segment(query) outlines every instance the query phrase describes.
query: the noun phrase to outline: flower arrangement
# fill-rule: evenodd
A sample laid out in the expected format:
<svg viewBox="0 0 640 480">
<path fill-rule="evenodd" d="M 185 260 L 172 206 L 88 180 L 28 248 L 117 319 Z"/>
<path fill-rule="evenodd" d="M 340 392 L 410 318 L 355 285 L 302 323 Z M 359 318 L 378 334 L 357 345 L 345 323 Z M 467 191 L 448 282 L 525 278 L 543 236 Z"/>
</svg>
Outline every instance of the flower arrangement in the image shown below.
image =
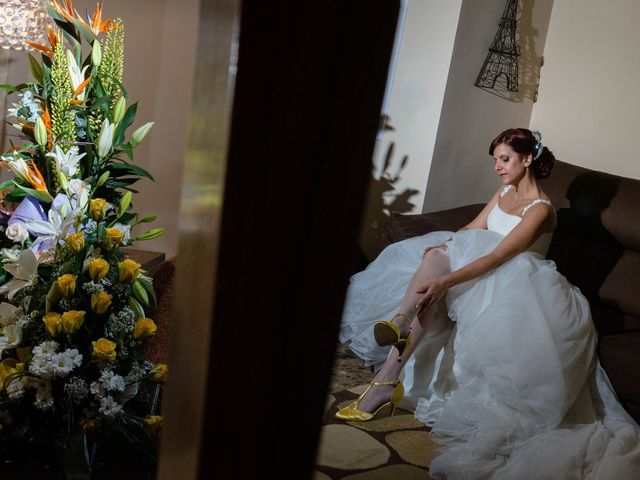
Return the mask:
<svg viewBox="0 0 640 480">
<path fill-rule="evenodd" d="M 66 475 L 82 478 L 90 476 L 90 445 L 103 438 L 125 439 L 154 457 L 153 438 L 161 423 L 161 416 L 147 415 L 155 394 L 153 384 L 165 381 L 168 367 L 145 360 L 143 342 L 157 330 L 149 316 L 156 302 L 152 281 L 135 261 L 126 257 L 121 248 L 159 236 L 164 230 L 156 227 L 134 237 L 131 228 L 155 221 L 155 216 L 141 217 L 132 210 L 132 185 L 143 177 L 153 180 L 151 174 L 133 163 L 134 152 L 154 123 L 146 123 L 127 136 L 136 115 L 137 103 L 128 105 L 128 95 L 122 83 L 124 60 L 124 27 L 121 19 L 102 19 L 102 3 L 85 21 L 69 0 L 54 0 L 46 2 L 52 25 L 48 31 L 49 45 L 29 44 L 41 58 L 28 54 L 33 81 L 15 86 L 1 86 L 19 98 L 8 111 L 23 141 L 1 157 L 0 164 L 16 176 L 1 183 L 0 234 L 0 405 L 0 449 L 20 449 L 40 441 L 53 442 L 63 454 Z"/>
</svg>

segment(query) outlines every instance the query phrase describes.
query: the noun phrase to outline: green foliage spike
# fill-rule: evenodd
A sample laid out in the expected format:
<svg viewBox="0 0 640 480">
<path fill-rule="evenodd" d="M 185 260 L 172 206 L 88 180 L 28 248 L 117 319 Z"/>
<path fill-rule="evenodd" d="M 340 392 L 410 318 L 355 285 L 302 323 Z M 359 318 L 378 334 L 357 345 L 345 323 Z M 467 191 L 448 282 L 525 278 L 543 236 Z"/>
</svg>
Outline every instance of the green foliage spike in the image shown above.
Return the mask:
<svg viewBox="0 0 640 480">
<path fill-rule="evenodd" d="M 117 100 L 119 89 L 119 85 L 122 81 L 124 65 L 124 26 L 121 19 L 118 18 L 113 21 L 111 30 L 107 33 L 102 50 L 102 61 L 98 70 L 98 75 L 103 88 L 106 95 L 111 96 L 111 102 L 110 107 L 112 108 Z"/>
<path fill-rule="evenodd" d="M 53 141 L 61 147 L 65 151 L 71 147 L 70 143 L 76 140 L 75 112 L 71 108 L 71 101 L 73 97 L 73 89 L 70 76 L 68 62 L 62 42 L 55 47 L 51 71 L 51 82 L 53 91 L 51 101 L 51 125 Z"/>
</svg>

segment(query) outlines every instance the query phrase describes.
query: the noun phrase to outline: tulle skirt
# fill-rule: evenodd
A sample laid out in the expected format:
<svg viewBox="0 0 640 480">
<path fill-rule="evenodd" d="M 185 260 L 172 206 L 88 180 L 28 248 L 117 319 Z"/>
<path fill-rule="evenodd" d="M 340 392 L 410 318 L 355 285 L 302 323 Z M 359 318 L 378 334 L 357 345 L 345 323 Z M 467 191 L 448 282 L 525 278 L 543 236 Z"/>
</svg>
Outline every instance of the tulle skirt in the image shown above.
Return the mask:
<svg viewBox="0 0 640 480">
<path fill-rule="evenodd" d="M 431 309 L 432 325 L 403 369 L 402 375 L 406 393 L 402 406 L 414 410 L 416 417 L 431 427 L 432 439 L 444 445 L 430 467 L 431 476 L 445 479 L 640 479 L 640 428 L 620 405 L 595 353 L 597 335 L 591 319 L 589 304 L 579 290 L 558 273 L 554 263 L 533 252 L 525 252 L 480 277 L 450 289 L 445 300 Z M 391 318 L 398 309 L 410 280 L 419 265 L 425 247 L 446 244 L 452 270 L 456 270 L 493 250 L 503 237 L 496 232 L 476 229 L 458 232 L 435 232 L 389 245 L 366 270 L 351 277 L 339 338 L 368 364 L 379 366 L 386 360 L 390 347 L 378 347 L 373 338 L 372 327 L 375 320 Z"/>
</svg>

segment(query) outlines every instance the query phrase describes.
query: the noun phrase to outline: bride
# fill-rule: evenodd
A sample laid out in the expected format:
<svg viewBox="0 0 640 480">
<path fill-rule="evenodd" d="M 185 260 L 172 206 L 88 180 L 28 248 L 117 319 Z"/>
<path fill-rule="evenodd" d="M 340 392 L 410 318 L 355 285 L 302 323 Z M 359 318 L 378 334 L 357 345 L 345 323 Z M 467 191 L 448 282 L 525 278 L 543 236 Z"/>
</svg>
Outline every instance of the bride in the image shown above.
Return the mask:
<svg viewBox="0 0 640 480">
<path fill-rule="evenodd" d="M 519 128 L 506 130 L 492 141 L 489 152 L 495 160 L 495 169 L 503 185 L 474 220 L 457 232 L 434 232 L 389 245 L 367 269 L 351 278 L 339 339 L 378 372 L 366 391 L 355 401 L 335 414 L 339 420 L 368 421 L 389 408 L 394 413 L 397 405 L 414 410 L 417 418 L 431 427 L 432 438 L 443 446 L 429 468 L 434 479 L 640 479 L 640 428 L 622 408 L 596 356 L 597 333 L 592 323 L 587 299 L 556 270 L 554 262 L 543 259 L 557 223 L 554 208 L 536 180 L 549 175 L 555 158 L 542 143 L 539 133 Z"/>
</svg>

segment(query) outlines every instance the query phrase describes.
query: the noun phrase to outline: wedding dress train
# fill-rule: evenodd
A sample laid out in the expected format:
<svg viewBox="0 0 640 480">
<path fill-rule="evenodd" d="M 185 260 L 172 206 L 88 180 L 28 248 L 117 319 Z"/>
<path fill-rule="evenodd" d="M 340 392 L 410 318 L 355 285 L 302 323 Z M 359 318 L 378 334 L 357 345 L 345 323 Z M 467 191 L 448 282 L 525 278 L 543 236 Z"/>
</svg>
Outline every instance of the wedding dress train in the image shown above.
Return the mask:
<svg viewBox="0 0 640 480">
<path fill-rule="evenodd" d="M 402 406 L 415 410 L 416 417 L 431 427 L 432 438 L 443 446 L 429 467 L 433 478 L 460 479 L 553 479 L 624 480 L 640 479 L 640 428 L 621 406 L 596 356 L 597 333 L 591 320 L 589 304 L 579 290 L 558 273 L 553 262 L 542 258 L 551 238 L 547 233 L 533 247 L 485 275 L 450 289 L 445 300 L 431 309 L 433 327 L 426 333 L 402 372 L 406 393 Z M 488 228 L 451 232 L 435 232 L 391 245 L 364 271 L 352 277 L 339 338 L 369 365 L 380 365 L 386 360 L 390 347 L 379 347 L 373 339 L 372 326 L 377 319 L 389 319 L 397 311 L 410 279 L 419 265 L 424 247 L 445 244 L 453 271 L 492 251 L 522 217 L 504 213 L 496 203 L 489 216 Z"/>
</svg>

